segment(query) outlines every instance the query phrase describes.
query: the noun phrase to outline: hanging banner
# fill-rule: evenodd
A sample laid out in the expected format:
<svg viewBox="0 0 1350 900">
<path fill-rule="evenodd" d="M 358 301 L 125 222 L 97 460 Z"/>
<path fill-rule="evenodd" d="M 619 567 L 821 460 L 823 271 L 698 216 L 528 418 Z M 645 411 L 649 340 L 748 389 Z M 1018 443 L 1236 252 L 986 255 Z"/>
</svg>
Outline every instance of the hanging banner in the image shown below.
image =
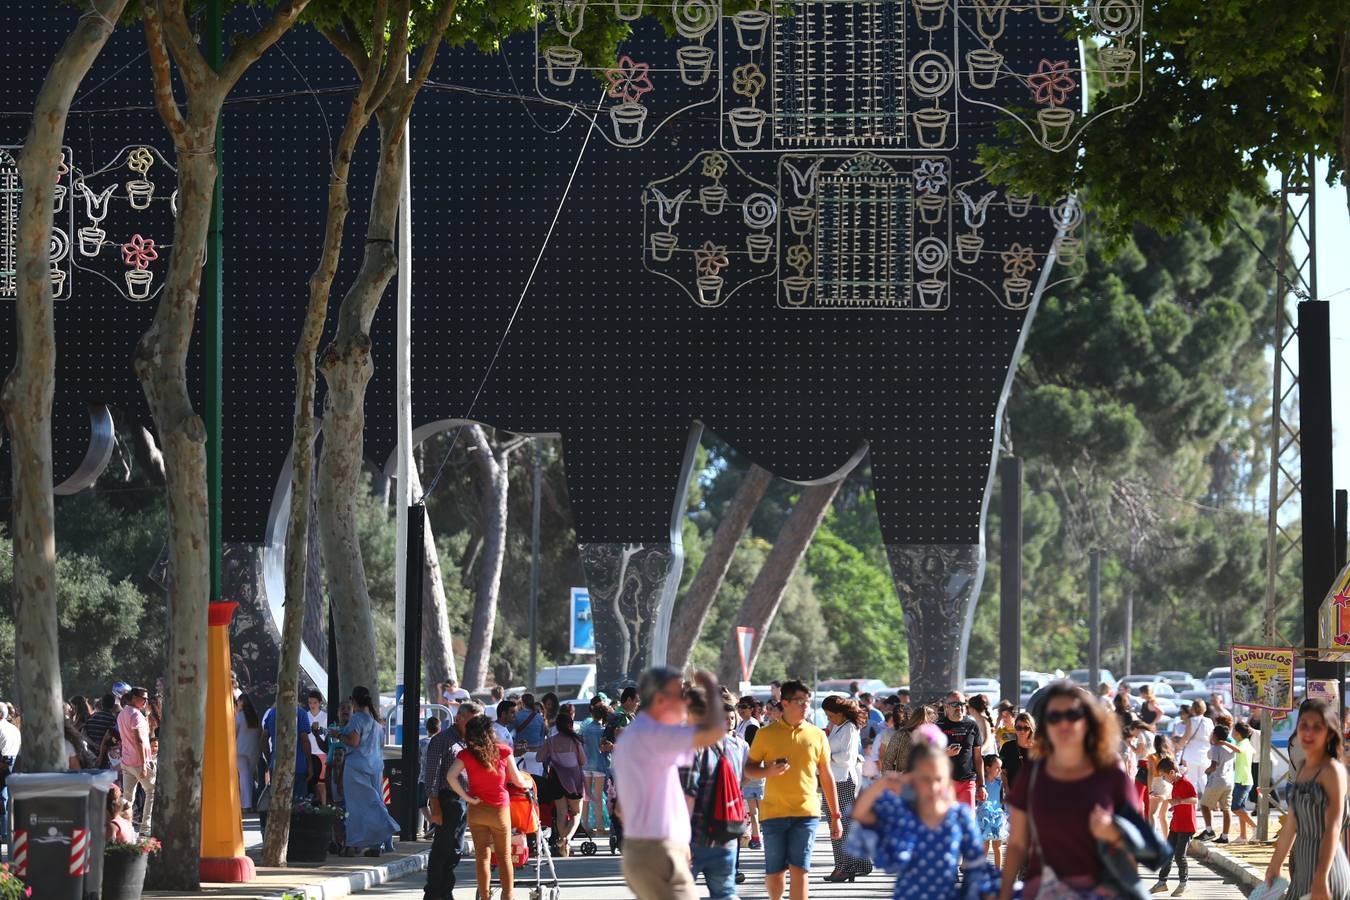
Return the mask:
<svg viewBox="0 0 1350 900">
<path fill-rule="evenodd" d="M 750 664 L 756 631 L 753 627 L 737 626 L 736 631 L 738 648 L 743 682 L 750 682 Z"/>
<path fill-rule="evenodd" d="M 587 587 L 572 587 L 570 594 L 570 652 L 574 654 L 595 654 L 595 640 L 590 597 Z"/>
<path fill-rule="evenodd" d="M 1295 654 L 1293 649 L 1260 647 L 1234 646 L 1230 650 L 1232 697 L 1233 704 L 1257 709 L 1290 710 L 1294 708 L 1293 686 L 1294 682 Z"/>
<path fill-rule="evenodd" d="M 1336 662 L 1350 662 L 1350 565 L 1346 565 L 1336 578 L 1321 605 L 1318 612 L 1319 632 L 1318 659 Z"/>
<path fill-rule="evenodd" d="M 1339 698 L 1339 688 L 1336 680 L 1328 680 L 1308 679 L 1305 694 L 1306 699 L 1317 699 L 1325 701 L 1335 709 Z"/>
</svg>

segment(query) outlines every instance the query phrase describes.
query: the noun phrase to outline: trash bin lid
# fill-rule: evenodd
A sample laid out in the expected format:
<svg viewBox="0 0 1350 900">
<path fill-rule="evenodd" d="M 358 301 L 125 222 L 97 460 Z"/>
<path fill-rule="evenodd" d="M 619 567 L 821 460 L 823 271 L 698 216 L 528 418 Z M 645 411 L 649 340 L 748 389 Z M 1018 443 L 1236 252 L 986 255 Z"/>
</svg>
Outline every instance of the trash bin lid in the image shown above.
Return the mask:
<svg viewBox="0 0 1350 900">
<path fill-rule="evenodd" d="M 110 770 L 94 772 L 43 773 L 12 773 L 5 782 L 12 799 L 29 799 L 43 797 L 83 797 L 94 791 L 107 792 L 117 779 L 116 773 Z"/>
</svg>

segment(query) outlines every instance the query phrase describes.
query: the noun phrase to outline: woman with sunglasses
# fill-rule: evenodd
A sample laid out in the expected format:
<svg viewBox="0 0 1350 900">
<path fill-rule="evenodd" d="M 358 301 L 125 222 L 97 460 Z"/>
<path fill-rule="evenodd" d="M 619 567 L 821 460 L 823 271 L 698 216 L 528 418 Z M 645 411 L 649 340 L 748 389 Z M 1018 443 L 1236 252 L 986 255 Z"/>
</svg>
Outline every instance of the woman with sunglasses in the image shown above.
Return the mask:
<svg viewBox="0 0 1350 900">
<path fill-rule="evenodd" d="M 1310 897 L 1314 900 L 1345 900 L 1350 897 L 1350 866 L 1341 837 L 1346 808 L 1347 782 L 1346 768 L 1339 760 L 1342 742 L 1339 717 L 1329 704 L 1319 699 L 1307 699 L 1300 705 L 1296 729 L 1297 744 L 1306 756 L 1288 790 L 1288 802 L 1293 815 L 1286 817 L 1266 872 L 1266 883 L 1271 884 L 1279 877 L 1286 857 L 1290 860 L 1290 884 L 1285 896 L 1286 900 Z"/>
<path fill-rule="evenodd" d="M 999 900 L 1009 900 L 1025 860 L 1027 878 L 1022 897 L 1031 900 L 1039 896 L 1043 885 L 1059 897 L 1071 891 L 1090 897 L 1104 877 L 1095 841 L 1119 844 L 1123 838 L 1111 818 L 1117 809 L 1137 808 L 1138 798 L 1129 775 L 1121 769 L 1118 752 L 1120 737 L 1116 719 L 1084 690 L 1066 680 L 1047 686 L 1036 712 L 1036 726 L 1028 757 L 1009 795 L 1012 819 Z"/>
</svg>

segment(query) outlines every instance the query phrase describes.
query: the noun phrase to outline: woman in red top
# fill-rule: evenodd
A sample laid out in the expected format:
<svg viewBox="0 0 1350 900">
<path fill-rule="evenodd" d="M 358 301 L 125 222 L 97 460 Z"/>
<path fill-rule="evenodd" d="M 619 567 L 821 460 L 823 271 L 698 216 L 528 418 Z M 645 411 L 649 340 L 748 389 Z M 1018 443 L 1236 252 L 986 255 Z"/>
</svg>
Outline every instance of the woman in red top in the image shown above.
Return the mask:
<svg viewBox="0 0 1350 900">
<path fill-rule="evenodd" d="M 501 900 L 511 900 L 514 874 L 510 846 L 511 828 L 507 782 L 523 789 L 532 788 L 534 783 L 521 775 L 515 764 L 510 746 L 497 742 L 492 721 L 480 714 L 467 723 L 465 747 L 450 766 L 447 776 L 448 786 L 468 804 L 468 828 L 473 838 L 475 855 L 478 897 L 490 897 L 491 874 L 489 851 L 495 853 L 501 881 Z M 467 776 L 468 790 L 460 783 L 460 774 Z"/>
<path fill-rule="evenodd" d="M 1036 712 L 1035 738 L 1027 764 L 1023 766 L 1010 792 L 1011 820 L 1000 899 L 1010 900 L 1022 863 L 1029 860 L 1023 898 L 1035 900 L 1044 884 L 1053 878 L 1086 895 L 1101 884 L 1102 871 L 1095 840 L 1118 844 L 1122 837 L 1111 819 L 1115 810 L 1128 804 L 1138 808 L 1138 799 L 1130 776 L 1123 771 L 1117 751 L 1120 739 L 1118 723 L 1087 692 L 1066 680 L 1050 684 Z"/>
</svg>

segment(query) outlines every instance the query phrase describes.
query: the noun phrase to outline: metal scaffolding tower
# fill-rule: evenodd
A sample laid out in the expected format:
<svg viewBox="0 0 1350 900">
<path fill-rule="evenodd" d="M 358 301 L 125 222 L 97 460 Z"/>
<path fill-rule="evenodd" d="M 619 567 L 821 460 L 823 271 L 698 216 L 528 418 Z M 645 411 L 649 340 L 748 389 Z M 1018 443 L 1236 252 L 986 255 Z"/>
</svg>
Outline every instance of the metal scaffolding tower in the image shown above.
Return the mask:
<svg viewBox="0 0 1350 900">
<path fill-rule="evenodd" d="M 1264 621 L 1264 639 L 1267 646 L 1277 645 L 1276 616 L 1291 598 L 1279 596 L 1279 574 L 1286 559 L 1301 546 L 1301 534 L 1294 511 L 1301 498 L 1301 434 L 1298 416 L 1299 376 L 1297 368 L 1297 321 L 1292 310 L 1298 301 L 1317 297 L 1315 201 L 1315 159 L 1310 154 L 1299 168 L 1282 176 L 1280 194 L 1280 238 L 1274 306 L 1273 368 Z M 1256 836 L 1261 842 L 1268 839 L 1269 798 L 1272 752 L 1271 715 L 1267 710 L 1261 716 L 1260 787 Z"/>
</svg>

